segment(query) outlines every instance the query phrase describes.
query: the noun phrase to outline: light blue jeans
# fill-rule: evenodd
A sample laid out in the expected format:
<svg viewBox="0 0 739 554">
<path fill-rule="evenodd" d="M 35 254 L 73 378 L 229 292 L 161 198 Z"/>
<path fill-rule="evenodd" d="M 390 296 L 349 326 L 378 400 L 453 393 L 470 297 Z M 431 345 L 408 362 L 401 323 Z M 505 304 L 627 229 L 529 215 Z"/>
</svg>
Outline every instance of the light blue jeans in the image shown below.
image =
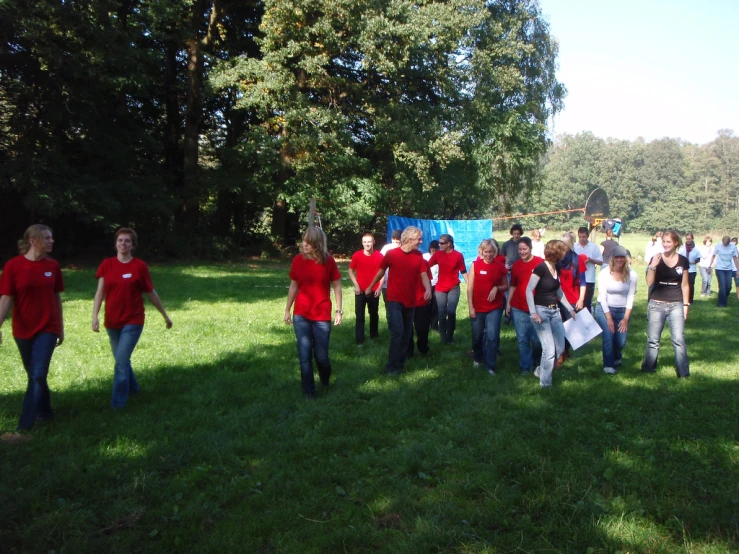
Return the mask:
<svg viewBox="0 0 739 554">
<path fill-rule="evenodd" d="M 511 315 L 515 328 L 519 354 L 519 365 L 522 373 L 532 372 L 535 366 L 540 365 L 541 357 L 541 344 L 529 313 L 515 308 L 511 308 Z"/>
<path fill-rule="evenodd" d="M 139 387 L 133 371 L 130 359 L 133 352 L 143 331 L 143 325 L 136 325 L 130 324 L 118 329 L 106 328 L 115 362 L 113 387 L 111 404 L 113 408 L 124 408 L 129 394 L 139 392 Z"/>
<path fill-rule="evenodd" d="M 702 266 L 698 266 L 700 271 L 702 280 L 701 294 L 706 295 L 710 294 L 711 290 L 712 268 L 706 268 Z"/>
<path fill-rule="evenodd" d="M 671 338 L 675 355 L 676 372 L 678 377 L 689 377 L 689 363 L 684 335 L 684 311 L 682 302 L 658 302 L 653 300 L 648 303 L 648 323 L 647 332 L 648 338 L 645 355 L 642 365 L 642 372 L 649 373 L 656 372 L 661 336 L 666 320 L 670 328 Z"/>
<path fill-rule="evenodd" d="M 541 323 L 533 323 L 536 332 L 542 347 L 542 356 L 541 363 L 539 367 L 540 381 L 540 386 L 547 387 L 552 385 L 552 375 L 555 361 L 564 351 L 564 343 L 565 339 L 564 328 L 558 306 L 550 307 L 537 305 L 536 308 L 538 314 L 541 319 Z"/>
</svg>

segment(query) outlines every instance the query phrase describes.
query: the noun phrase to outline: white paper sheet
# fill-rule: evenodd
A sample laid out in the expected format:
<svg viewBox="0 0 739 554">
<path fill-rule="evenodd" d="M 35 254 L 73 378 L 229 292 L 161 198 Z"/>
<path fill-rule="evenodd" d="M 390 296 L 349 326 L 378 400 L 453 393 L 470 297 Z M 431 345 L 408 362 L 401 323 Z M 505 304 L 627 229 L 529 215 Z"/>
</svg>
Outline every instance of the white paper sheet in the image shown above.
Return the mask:
<svg viewBox="0 0 739 554">
<path fill-rule="evenodd" d="M 570 319 L 564 323 L 565 336 L 570 343 L 573 349 L 576 350 L 603 332 L 588 310 L 582 310 L 576 314 L 576 319 Z"/>
</svg>

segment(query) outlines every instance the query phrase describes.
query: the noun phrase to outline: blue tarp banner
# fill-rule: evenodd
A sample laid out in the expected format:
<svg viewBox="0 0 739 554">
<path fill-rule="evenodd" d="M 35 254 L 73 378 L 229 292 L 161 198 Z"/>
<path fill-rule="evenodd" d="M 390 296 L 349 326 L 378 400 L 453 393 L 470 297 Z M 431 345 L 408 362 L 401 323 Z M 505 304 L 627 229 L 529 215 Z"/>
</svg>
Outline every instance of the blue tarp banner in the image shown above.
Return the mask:
<svg viewBox="0 0 739 554">
<path fill-rule="evenodd" d="M 430 220 L 410 218 L 395 216 L 388 216 L 387 242 L 390 242 L 392 231 L 397 229 L 402 230 L 409 226 L 419 227 L 423 233 L 423 242 L 419 248 L 423 253 L 427 253 L 429 243 L 434 240 L 438 240 L 441 234 L 450 234 L 454 239 L 455 249 L 463 254 L 467 268 L 478 256 L 477 248 L 482 240 L 493 236 L 493 223 L 491 219 L 481 220 Z"/>
</svg>

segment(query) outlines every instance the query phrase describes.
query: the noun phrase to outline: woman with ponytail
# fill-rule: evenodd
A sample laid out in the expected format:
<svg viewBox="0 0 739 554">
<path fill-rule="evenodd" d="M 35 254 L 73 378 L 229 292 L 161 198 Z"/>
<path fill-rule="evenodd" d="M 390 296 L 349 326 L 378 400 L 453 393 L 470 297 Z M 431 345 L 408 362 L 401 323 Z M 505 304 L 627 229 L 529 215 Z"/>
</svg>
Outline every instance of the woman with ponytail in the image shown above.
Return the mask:
<svg viewBox="0 0 739 554">
<path fill-rule="evenodd" d="M 30 430 L 37 420 L 47 420 L 53 417 L 47 380 L 51 358 L 55 348 L 64 342 L 64 331 L 60 293 L 65 289 L 59 264 L 47 255 L 52 251 L 54 242 L 51 229 L 45 225 L 37 224 L 28 228 L 19 242 L 19 255 L 7 262 L 0 277 L 0 327 L 4 321 L 12 304 L 12 330 L 28 379 L 27 389 L 24 397 L 22 413 L 16 431 Z"/>
</svg>

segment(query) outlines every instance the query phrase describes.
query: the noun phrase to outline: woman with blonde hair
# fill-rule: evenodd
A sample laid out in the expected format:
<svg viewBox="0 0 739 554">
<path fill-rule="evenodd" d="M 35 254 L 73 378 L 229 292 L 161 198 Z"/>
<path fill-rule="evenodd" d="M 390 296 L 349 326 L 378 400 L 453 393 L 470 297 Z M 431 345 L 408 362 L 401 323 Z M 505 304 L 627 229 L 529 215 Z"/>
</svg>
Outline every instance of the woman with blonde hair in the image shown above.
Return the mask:
<svg viewBox="0 0 739 554">
<path fill-rule="evenodd" d="M 558 305 L 563 304 L 573 319 L 576 317 L 576 312 L 565 296 L 560 284 L 560 271 L 556 265 L 566 253 L 566 247 L 561 241 L 551 240 L 545 246 L 545 261 L 535 267 L 526 289 L 526 299 L 533 324 L 542 347 L 541 365 L 533 372 L 540 380 L 540 387 L 547 387 L 552 385 L 552 374 L 555 362 L 564 350 L 564 328 Z"/>
<path fill-rule="evenodd" d="M 284 317 L 284 323 L 293 326 L 296 337 L 301 376 L 302 392 L 308 399 L 314 399 L 316 394 L 312 359 L 315 358 L 318 368 L 320 381 L 324 386 L 328 387 L 332 371 L 328 353 L 331 329 L 332 307 L 329 290 L 333 289 L 337 307 L 333 321 L 333 325 L 340 325 L 343 318 L 341 278 L 336 262 L 328 252 L 326 237 L 322 230 L 316 227 L 310 227 L 304 233 L 301 245 L 301 252 L 293 258 L 290 271 L 290 283 Z M 291 311 L 294 303 L 294 309 L 291 318 Z"/>
<path fill-rule="evenodd" d="M 714 250 L 711 236 L 704 236 L 703 245 L 699 250 L 700 260 L 698 264 L 702 280 L 701 292 L 701 296 L 710 296 L 711 292 L 712 267 L 711 265 L 713 260 Z"/>
<path fill-rule="evenodd" d="M 105 313 L 104 326 L 108 335 L 114 358 L 114 375 L 111 405 L 116 409 L 125 407 L 129 393 L 138 393 L 139 387 L 131 363 L 131 357 L 143 331 L 145 316 L 143 294 L 147 297 L 163 317 L 167 329 L 172 328 L 172 322 L 163 306 L 160 298 L 154 289 L 147 264 L 133 255 L 138 239 L 134 230 L 129 228 L 121 228 L 115 233 L 114 240 L 116 256 L 104 259 L 97 271 L 98 286 L 94 298 L 92 320 L 92 332 L 99 332 L 100 328 L 98 316 L 103 302 L 105 300 Z"/>
<path fill-rule="evenodd" d="M 38 224 L 28 227 L 18 245 L 19 255 L 7 261 L 0 277 L 0 327 L 3 323 L 12 304 L 12 330 L 28 379 L 21 416 L 16 431 L 30 430 L 37 420 L 48 420 L 53 416 L 47 379 L 52 355 L 55 348 L 64 342 L 64 332 L 61 295 L 64 285 L 59 263 L 47 256 L 52 250 L 54 242 L 51 229 L 45 225 Z"/>
<path fill-rule="evenodd" d="M 537 229 L 533 229 L 530 234 L 532 255 L 544 259 L 544 250 L 545 246 L 541 239 L 541 232 Z"/>
<path fill-rule="evenodd" d="M 626 344 L 629 321 L 635 297 L 638 277 L 635 271 L 630 268 L 628 260 L 628 251 L 620 245 L 613 249 L 608 268 L 601 269 L 598 280 L 598 294 L 595 317 L 602 330 L 602 345 L 603 371 L 607 374 L 615 374 L 622 363 L 622 352 Z"/>
</svg>

